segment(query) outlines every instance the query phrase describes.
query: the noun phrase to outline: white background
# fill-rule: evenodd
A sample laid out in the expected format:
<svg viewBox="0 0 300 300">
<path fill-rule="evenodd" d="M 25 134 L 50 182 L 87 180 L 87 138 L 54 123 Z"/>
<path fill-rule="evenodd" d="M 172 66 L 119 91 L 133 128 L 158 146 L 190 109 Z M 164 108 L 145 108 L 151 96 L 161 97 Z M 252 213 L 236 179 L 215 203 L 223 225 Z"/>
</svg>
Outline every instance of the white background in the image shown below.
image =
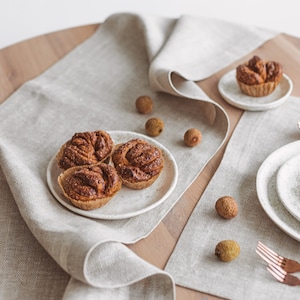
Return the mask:
<svg viewBox="0 0 300 300">
<path fill-rule="evenodd" d="M 216 18 L 244 24 L 248 24 L 284 32 L 300 37 L 300 13 L 297 0 L 202 0 L 87 0 L 0 0 L 0 49 L 23 40 L 43 34 L 59 30 L 77 26 L 103 22 L 109 15 L 122 12 L 147 13 L 170 17 L 179 17 L 182 15 L 196 15 Z"/>
</svg>

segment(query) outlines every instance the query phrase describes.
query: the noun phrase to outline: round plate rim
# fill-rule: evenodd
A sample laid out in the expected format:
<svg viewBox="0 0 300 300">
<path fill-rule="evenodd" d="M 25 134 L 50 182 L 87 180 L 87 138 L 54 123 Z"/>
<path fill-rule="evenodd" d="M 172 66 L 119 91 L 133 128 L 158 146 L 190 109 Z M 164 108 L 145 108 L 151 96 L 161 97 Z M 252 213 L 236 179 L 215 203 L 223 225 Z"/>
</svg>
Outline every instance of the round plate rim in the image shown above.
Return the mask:
<svg viewBox="0 0 300 300">
<path fill-rule="evenodd" d="M 278 170 L 276 179 L 276 183 L 277 191 L 279 198 L 284 206 L 289 212 L 292 215 L 299 221 L 300 221 L 300 207 L 298 211 L 299 212 L 298 214 L 294 211 L 293 207 L 288 200 L 289 198 L 285 196 L 285 192 L 280 188 L 279 187 L 279 181 L 283 180 L 282 179 L 282 172 L 284 172 L 287 167 L 286 164 L 290 162 L 295 160 L 295 159 L 299 160 L 300 158 L 300 154 L 297 154 L 289 159 L 284 163 L 281 166 Z"/>
<path fill-rule="evenodd" d="M 291 157 L 295 154 L 299 153 L 300 147 L 300 141 L 296 141 L 285 145 L 279 148 L 270 154 L 263 162 L 259 168 L 257 173 L 256 180 L 256 187 L 258 199 L 262 207 L 265 212 L 276 225 L 283 231 L 296 240 L 300 242 L 300 222 L 293 217 L 286 209 L 281 202 L 279 198 L 278 201 L 282 208 L 288 215 L 290 224 L 285 223 L 285 221 L 279 216 L 273 211 L 269 209 L 270 203 L 269 197 L 265 195 L 265 191 L 271 177 L 276 175 L 276 173 L 281 164 Z M 267 178 L 265 173 L 270 174 L 272 175 Z M 278 156 L 282 160 L 279 164 L 278 160 Z M 272 162 L 276 159 L 277 165 Z M 286 155 L 283 160 L 282 155 Z M 289 157 L 286 156 L 289 152 Z M 295 229 L 296 226 L 299 227 Z"/>
<path fill-rule="evenodd" d="M 284 80 L 287 82 L 288 88 L 283 96 L 279 98 L 275 99 L 272 102 L 268 103 L 257 104 L 257 103 L 252 105 L 248 103 L 240 103 L 242 102 L 236 100 L 230 96 L 225 92 L 223 88 L 225 78 L 226 79 L 233 74 L 237 70 L 233 69 L 224 74 L 220 79 L 218 83 L 218 88 L 219 92 L 225 101 L 233 106 L 237 107 L 238 108 L 250 111 L 262 111 L 272 109 L 277 107 L 283 104 L 287 99 L 291 93 L 293 88 L 293 83 L 291 79 L 285 74 L 283 74 L 283 76 L 282 80 Z M 241 91 L 240 97 L 241 96 L 247 98 L 251 97 L 252 96 L 243 95 Z M 237 86 L 237 83 L 234 75 L 234 81 Z M 278 84 L 282 84 L 282 82 Z"/>
</svg>

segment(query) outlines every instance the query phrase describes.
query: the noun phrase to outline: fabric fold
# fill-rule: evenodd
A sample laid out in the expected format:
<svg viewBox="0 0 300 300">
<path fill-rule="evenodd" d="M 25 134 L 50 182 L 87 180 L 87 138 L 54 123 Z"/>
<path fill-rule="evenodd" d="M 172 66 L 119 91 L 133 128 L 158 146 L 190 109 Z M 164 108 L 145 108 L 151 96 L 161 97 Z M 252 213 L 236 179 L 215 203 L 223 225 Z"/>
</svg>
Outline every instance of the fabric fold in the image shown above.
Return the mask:
<svg viewBox="0 0 300 300">
<path fill-rule="evenodd" d="M 209 18 L 185 15 L 178 19 L 171 33 L 160 50 L 158 55 L 156 55 L 150 66 L 150 74 L 154 74 L 159 70 L 164 70 L 175 71 L 182 77 L 189 81 L 199 81 L 205 79 L 251 51 L 261 45 L 262 42 L 267 40 L 277 34 L 277 32 L 245 25 L 231 23 L 226 21 Z"/>
<path fill-rule="evenodd" d="M 229 127 L 228 118 L 223 108 L 207 97 L 194 81 L 203 79 L 249 52 L 275 34 L 265 31 L 245 28 L 226 23 L 189 17 L 183 17 L 178 20 L 152 16 L 143 16 L 128 14 L 118 14 L 107 19 L 93 36 L 40 76 L 26 83 L 0 106 L 0 137 L 1 167 L 22 217 L 37 240 L 71 278 L 65 293 L 65 299 L 81 299 L 86 292 L 90 300 L 100 296 L 105 299 L 114 295 L 116 299 L 152 299 L 156 298 L 175 299 L 175 286 L 171 276 L 167 273 L 139 258 L 123 245 L 133 243 L 149 235 L 172 208 L 183 193 L 225 141 Z M 47 165 L 62 144 L 76 132 L 101 129 L 110 131 L 123 130 L 144 133 L 145 116 L 137 114 L 134 105 L 136 97 L 142 94 L 147 94 L 154 98 L 156 112 L 166 123 L 165 132 L 156 139 L 171 151 L 177 163 L 180 179 L 173 193 L 158 207 L 131 219 L 109 220 L 97 220 L 77 215 L 63 207 L 57 202 L 48 189 L 46 178 Z M 204 138 L 200 148 L 187 150 L 181 143 L 184 131 L 191 127 L 200 127 Z M 224 60 L 222 44 L 231 45 L 237 34 L 245 36 L 239 51 L 230 52 Z M 213 52 L 208 47 L 213 47 L 217 37 L 222 37 Z M 201 47 L 208 37 L 211 37 L 201 53 Z M 203 64 L 214 61 L 212 65 Z"/>
</svg>

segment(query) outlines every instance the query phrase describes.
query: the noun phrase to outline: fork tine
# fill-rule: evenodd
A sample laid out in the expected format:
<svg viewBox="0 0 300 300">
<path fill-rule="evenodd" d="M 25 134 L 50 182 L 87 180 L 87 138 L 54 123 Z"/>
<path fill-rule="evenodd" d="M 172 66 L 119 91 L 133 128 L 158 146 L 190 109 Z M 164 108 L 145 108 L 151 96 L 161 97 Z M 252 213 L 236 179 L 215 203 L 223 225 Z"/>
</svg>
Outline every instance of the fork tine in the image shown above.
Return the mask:
<svg viewBox="0 0 300 300">
<path fill-rule="evenodd" d="M 285 277 L 287 273 L 284 270 L 279 267 L 273 265 L 269 265 L 267 268 L 267 269 L 278 281 L 283 282 L 284 282 Z"/>
<path fill-rule="evenodd" d="M 278 265 L 282 265 L 283 261 L 284 263 L 285 258 L 281 256 L 266 246 L 260 242 L 259 242 L 257 246 L 257 248 L 261 253 L 267 257 L 276 264 Z"/>
<path fill-rule="evenodd" d="M 270 257 L 272 258 L 270 258 L 267 256 L 268 255 L 260 251 L 260 249 L 256 249 L 256 253 L 266 262 L 269 264 L 277 264 L 277 261 L 273 259 L 275 258 Z"/>
<path fill-rule="evenodd" d="M 277 257 L 281 259 L 285 259 L 284 258 L 271 249 L 269 248 L 261 242 L 259 241 L 258 240 L 258 245 L 267 252 L 271 255 Z"/>
<path fill-rule="evenodd" d="M 279 264 L 281 263 L 281 259 L 276 256 L 273 252 L 276 253 L 273 250 L 271 254 L 264 248 L 262 243 L 260 243 L 257 245 L 256 252 L 263 260 L 264 260 L 268 263 Z"/>
</svg>

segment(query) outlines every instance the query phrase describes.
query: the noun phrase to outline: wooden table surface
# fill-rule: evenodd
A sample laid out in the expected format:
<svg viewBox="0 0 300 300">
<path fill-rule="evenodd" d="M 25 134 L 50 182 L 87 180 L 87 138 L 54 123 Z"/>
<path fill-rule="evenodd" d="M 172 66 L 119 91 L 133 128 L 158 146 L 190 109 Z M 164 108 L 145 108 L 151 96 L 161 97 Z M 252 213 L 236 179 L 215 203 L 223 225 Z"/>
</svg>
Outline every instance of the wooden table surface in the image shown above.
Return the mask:
<svg viewBox="0 0 300 300">
<path fill-rule="evenodd" d="M 25 82 L 37 76 L 94 33 L 100 24 L 89 25 L 56 32 L 30 39 L 0 50 L 0 103 L 6 99 Z M 164 268 L 188 219 L 209 181 L 217 168 L 222 157 L 224 147 L 219 152 L 209 163 L 171 211 L 151 234 L 146 238 L 128 247 L 145 260 L 162 269 Z M 300 82 L 300 39 L 284 34 L 280 34 L 240 60 L 207 79 L 198 83 L 209 96 L 221 104 L 229 114 L 233 130 L 243 112 L 242 110 L 233 107 L 226 103 L 220 96 L 217 89 L 217 82 L 223 74 L 254 54 L 259 55 L 264 58 L 281 62 L 285 72 L 295 84 L 291 95 L 300 96 L 300 85 L 296 83 Z M 177 299 L 202 300 L 211 300 L 219 298 L 178 286 L 176 288 Z"/>
</svg>

